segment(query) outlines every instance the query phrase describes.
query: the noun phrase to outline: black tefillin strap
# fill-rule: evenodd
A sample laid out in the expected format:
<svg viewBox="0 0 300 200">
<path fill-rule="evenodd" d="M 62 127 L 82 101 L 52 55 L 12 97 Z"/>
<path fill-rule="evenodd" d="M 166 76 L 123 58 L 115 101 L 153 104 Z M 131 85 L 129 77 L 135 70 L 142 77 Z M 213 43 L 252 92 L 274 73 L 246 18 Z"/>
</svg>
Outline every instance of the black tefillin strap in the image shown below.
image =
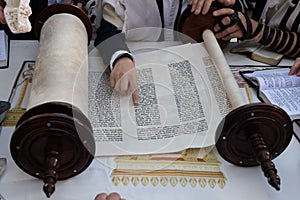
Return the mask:
<svg viewBox="0 0 300 200">
<path fill-rule="evenodd" d="M 246 14 L 242 13 L 243 14 L 246 21 L 246 26 L 245 28 L 241 20 L 238 15 L 238 11 L 236 9 L 232 15 L 228 15 L 224 16 L 221 20 L 218 21 L 218 25 L 220 26 L 221 31 L 227 28 L 236 24 L 238 25 L 241 30 L 243 35 L 242 38 L 238 38 L 241 40 L 251 39 L 255 37 L 260 31 L 262 27 L 262 26 L 259 25 L 253 35 L 252 32 L 252 24 L 250 19 Z M 228 17 L 230 18 L 230 22 L 228 25 L 224 25 L 222 22 L 222 20 L 224 17 Z"/>
</svg>

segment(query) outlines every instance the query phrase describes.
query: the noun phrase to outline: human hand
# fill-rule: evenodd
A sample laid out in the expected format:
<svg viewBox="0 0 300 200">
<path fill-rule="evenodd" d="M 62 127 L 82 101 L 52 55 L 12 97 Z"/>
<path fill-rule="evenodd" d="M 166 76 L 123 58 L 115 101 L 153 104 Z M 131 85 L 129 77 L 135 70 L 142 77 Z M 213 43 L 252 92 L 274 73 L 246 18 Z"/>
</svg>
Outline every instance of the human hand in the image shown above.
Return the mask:
<svg viewBox="0 0 300 200">
<path fill-rule="evenodd" d="M 77 7 L 83 10 L 85 10 L 83 4 L 80 2 L 76 4 Z"/>
<path fill-rule="evenodd" d="M 102 193 L 98 194 L 95 198 L 95 200 L 124 200 L 126 199 L 122 199 L 118 193 L 114 192 L 112 193 L 111 193 L 107 195 L 106 193 Z"/>
<path fill-rule="evenodd" d="M 127 94 L 132 93 L 132 96 L 133 104 L 136 105 L 138 104 L 138 100 L 137 81 L 137 73 L 133 62 L 130 58 L 126 57 L 122 57 L 117 60 L 111 73 L 110 78 L 110 86 L 122 94 Z"/>
<path fill-rule="evenodd" d="M 294 63 L 289 72 L 289 75 L 293 75 L 300 76 L 300 57 L 296 58 L 296 59 Z"/>
<path fill-rule="evenodd" d="M 2 24 L 6 24 L 6 21 L 4 15 L 4 9 L 1 5 L 0 7 L 0 23 Z"/>
<path fill-rule="evenodd" d="M 237 22 L 238 19 L 236 19 L 232 18 L 232 17 L 235 12 L 233 9 L 229 8 L 221 8 L 223 9 L 216 10 L 213 12 L 213 16 L 218 17 L 223 17 L 220 22 L 215 25 L 213 29 L 216 33 L 215 35 L 217 39 L 228 40 L 232 39 L 233 38 L 241 38 L 245 37 L 245 33 L 251 35 L 253 30 L 257 29 L 258 24 L 259 23 L 251 19 L 249 19 L 250 21 L 249 22 L 251 30 L 247 30 L 247 23 L 245 15 L 240 12 L 237 12 L 237 16 L 234 18 L 238 17 L 242 24 L 242 25 L 246 32 L 244 33 L 242 30 L 240 26 Z M 254 38 L 251 38 L 256 41 L 260 36 L 261 35 L 259 35 Z"/>
<path fill-rule="evenodd" d="M 210 8 L 213 1 L 217 1 L 215 0 L 189 0 L 189 4 L 192 5 L 191 13 L 192 12 L 197 15 L 201 13 L 204 15 L 206 15 L 208 12 Z M 216 0 L 220 3 L 227 7 L 229 6 L 233 6 L 234 5 L 236 0 Z"/>
</svg>

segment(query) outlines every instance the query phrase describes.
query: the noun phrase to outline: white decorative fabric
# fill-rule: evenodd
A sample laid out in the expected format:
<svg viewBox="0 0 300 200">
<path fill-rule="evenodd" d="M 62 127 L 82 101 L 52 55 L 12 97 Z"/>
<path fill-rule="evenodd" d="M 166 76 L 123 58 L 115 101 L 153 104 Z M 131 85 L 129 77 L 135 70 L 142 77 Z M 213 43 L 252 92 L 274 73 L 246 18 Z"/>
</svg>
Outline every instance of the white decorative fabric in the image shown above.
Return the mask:
<svg viewBox="0 0 300 200">
<path fill-rule="evenodd" d="M 164 31 L 165 40 L 173 40 L 173 36 L 175 21 L 177 14 L 179 6 L 179 1 L 171 0 L 167 0 L 163 1 L 164 11 L 164 29 L 162 29 L 162 26 L 160 14 L 156 0 L 103 0 L 102 7 L 107 4 L 111 6 L 113 11 L 117 17 L 118 17 L 122 20 L 123 24 L 121 25 L 114 23 L 126 36 L 126 40 L 137 41 L 154 41 L 158 40 L 160 36 L 162 31 Z M 187 6 L 189 0 L 182 0 L 181 13 Z M 110 13 L 105 13 L 103 10 L 103 16 L 107 21 L 112 22 L 108 19 L 111 19 Z"/>
<path fill-rule="evenodd" d="M 124 21 L 123 27 L 120 27 L 125 34 L 127 40 L 138 41 L 154 41 L 158 40 L 160 35 L 162 26 L 161 21 L 160 14 L 155 0 L 150 0 L 144 1 L 138 0 L 104 0 L 102 4 L 108 4 L 112 6 L 115 10 L 116 14 Z"/>
<path fill-rule="evenodd" d="M 7 1 L 7 5 L 4 9 L 4 15 L 9 28 L 14 33 L 25 33 L 31 31 L 31 24 L 28 18 L 32 13 L 31 8 L 29 5 L 30 0 L 9 0 L 11 1 Z"/>
<path fill-rule="evenodd" d="M 292 3 L 292 0 L 268 0 L 265 7 L 264 8 L 261 19 L 263 23 L 265 23 L 271 27 L 277 28 L 282 20 L 284 15 L 287 11 L 289 7 L 289 6 L 294 7 L 295 7 L 294 11 L 291 13 L 291 17 L 288 20 L 286 26 L 288 31 L 289 30 L 290 30 L 300 10 L 300 5 L 299 3 L 296 5 Z M 300 31 L 300 28 L 298 28 L 298 31 Z"/>
</svg>

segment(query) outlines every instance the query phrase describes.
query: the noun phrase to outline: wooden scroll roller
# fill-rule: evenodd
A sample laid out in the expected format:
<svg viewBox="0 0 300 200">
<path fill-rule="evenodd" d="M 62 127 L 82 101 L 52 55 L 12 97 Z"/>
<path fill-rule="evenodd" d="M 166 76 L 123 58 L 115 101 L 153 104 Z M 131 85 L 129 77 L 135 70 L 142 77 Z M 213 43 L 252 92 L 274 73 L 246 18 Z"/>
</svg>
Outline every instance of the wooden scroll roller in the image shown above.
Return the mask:
<svg viewBox="0 0 300 200">
<path fill-rule="evenodd" d="M 224 5 L 216 1 L 214 1 L 211 6 L 210 9 L 206 15 L 202 15 L 201 12 L 199 15 L 195 15 L 195 14 L 191 12 L 191 6 L 189 6 L 184 10 L 179 19 L 177 24 L 177 28 L 178 29 L 176 30 L 191 38 L 182 38 L 183 41 L 187 43 L 192 41 L 189 40 L 192 39 L 197 42 L 203 42 L 202 34 L 206 29 L 213 30 L 213 28 L 217 23 L 220 19 L 212 14 L 214 10 L 224 7 Z M 228 45 L 229 41 L 225 41 L 221 39 L 217 40 L 221 48 L 222 49 L 223 49 Z"/>
<path fill-rule="evenodd" d="M 212 32 L 206 29 L 203 34 L 203 39 L 209 41 L 215 40 L 216 42 L 206 46 L 208 51 L 221 59 L 215 61 L 216 65 L 233 108 L 233 110 L 229 113 L 218 127 L 216 137 L 216 147 L 219 153 L 224 159 L 233 164 L 241 166 L 253 166 L 260 165 L 270 185 L 274 187 L 276 190 L 280 190 L 280 179 L 274 164 L 271 160 L 273 159 L 282 153 L 291 141 L 293 132 L 291 119 L 284 110 L 277 106 L 264 103 L 254 103 L 246 104 L 246 103 L 234 78 L 227 64 L 224 56 L 217 56 L 222 54 L 221 50 Z"/>
<path fill-rule="evenodd" d="M 39 37 L 39 48 L 29 101 L 27 110 L 17 123 L 15 131 L 12 136 L 10 146 L 11 154 L 15 162 L 22 170 L 31 175 L 44 181 L 43 189 L 47 197 L 51 196 L 55 189 L 55 185 L 56 181 L 66 179 L 77 175 L 86 169 L 92 161 L 95 149 L 95 145 L 91 125 L 88 118 L 88 44 L 91 33 L 91 25 L 85 13 L 73 5 L 56 4 L 45 9 L 38 18 L 36 29 Z"/>
</svg>

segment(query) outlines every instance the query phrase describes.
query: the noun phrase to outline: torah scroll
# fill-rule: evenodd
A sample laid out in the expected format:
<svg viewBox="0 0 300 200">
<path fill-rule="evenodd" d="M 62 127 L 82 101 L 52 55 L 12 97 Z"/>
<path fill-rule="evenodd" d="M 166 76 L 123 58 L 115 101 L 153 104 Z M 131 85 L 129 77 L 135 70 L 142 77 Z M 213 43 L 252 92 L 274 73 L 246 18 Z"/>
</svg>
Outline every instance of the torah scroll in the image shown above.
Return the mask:
<svg viewBox="0 0 300 200">
<path fill-rule="evenodd" d="M 81 18 L 87 18 L 84 12 L 74 6 L 58 4 L 50 6 L 43 11 L 38 21 L 41 27 L 39 49 L 29 99 L 29 104 L 26 111 L 17 123 L 15 132 L 12 137 L 10 147 L 12 156 L 17 165 L 25 172 L 35 177 L 42 179 L 45 183 L 43 189 L 47 197 L 51 196 L 55 189 L 55 185 L 56 181 L 72 177 L 82 172 L 89 166 L 93 159 L 94 153 L 94 141 L 91 126 L 87 116 L 88 104 L 87 72 L 88 68 L 88 53 L 87 46 L 89 38 L 85 22 L 90 22 Z"/>
</svg>

